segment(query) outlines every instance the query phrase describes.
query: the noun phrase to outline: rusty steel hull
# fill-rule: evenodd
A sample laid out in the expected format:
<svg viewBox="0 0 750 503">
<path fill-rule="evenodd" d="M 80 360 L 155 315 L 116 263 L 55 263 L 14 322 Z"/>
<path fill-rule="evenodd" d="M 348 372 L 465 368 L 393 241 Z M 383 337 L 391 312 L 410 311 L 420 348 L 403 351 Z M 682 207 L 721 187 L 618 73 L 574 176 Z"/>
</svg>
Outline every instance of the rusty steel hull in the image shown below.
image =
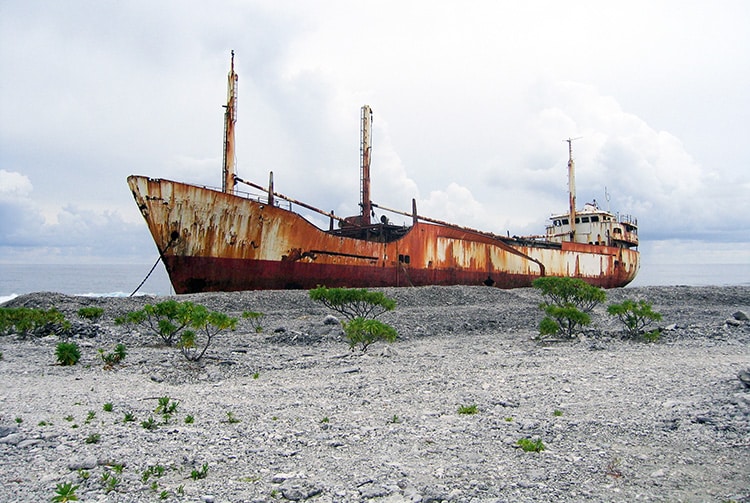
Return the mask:
<svg viewBox="0 0 750 503">
<path fill-rule="evenodd" d="M 131 175 L 128 183 L 158 248 L 176 293 L 265 289 L 307 289 L 322 285 L 333 287 L 366 287 L 483 284 L 504 288 L 524 287 L 540 276 L 572 276 L 606 288 L 624 286 L 635 278 L 639 265 L 639 253 L 631 249 L 570 243 L 555 246 L 518 243 L 463 229 L 418 221 L 398 238 L 385 242 L 357 239 L 323 231 L 292 211 L 235 195 L 172 181 Z"/>
</svg>

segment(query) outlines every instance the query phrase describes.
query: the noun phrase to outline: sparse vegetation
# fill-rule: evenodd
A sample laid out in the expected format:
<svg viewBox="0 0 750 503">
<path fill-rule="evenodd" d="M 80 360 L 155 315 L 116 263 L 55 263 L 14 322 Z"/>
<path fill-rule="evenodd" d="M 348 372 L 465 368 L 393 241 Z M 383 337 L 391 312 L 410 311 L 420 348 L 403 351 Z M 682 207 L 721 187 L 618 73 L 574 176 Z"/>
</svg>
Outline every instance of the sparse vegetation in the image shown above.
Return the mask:
<svg viewBox="0 0 750 503">
<path fill-rule="evenodd" d="M 562 416 L 563 415 L 563 411 L 557 409 L 553 411 L 553 416 L 558 417 Z"/>
<path fill-rule="evenodd" d="M 237 320 L 217 311 L 210 311 L 204 306 L 187 301 L 181 303 L 171 299 L 154 305 L 148 304 L 141 309 L 116 318 L 115 323 L 119 325 L 139 325 L 144 327 L 150 332 L 158 336 L 166 345 L 171 346 L 177 344 L 185 357 L 191 361 L 197 361 L 204 355 L 210 344 L 213 337 L 224 330 L 230 329 L 234 330 Z M 198 336 L 206 338 L 202 348 L 198 348 Z"/>
<path fill-rule="evenodd" d="M 151 476 L 159 477 L 163 476 L 166 470 L 164 466 L 158 464 L 156 465 L 149 465 L 146 470 L 142 473 L 141 480 L 144 484 L 148 481 Z"/>
<path fill-rule="evenodd" d="M 194 480 L 204 479 L 207 477 L 208 471 L 208 464 L 206 463 L 205 462 L 200 470 L 194 468 L 191 472 L 191 478 Z"/>
<path fill-rule="evenodd" d="M 125 423 L 129 422 L 133 422 L 135 421 L 135 417 L 133 413 L 131 412 L 125 412 L 124 415 L 123 422 Z"/>
<path fill-rule="evenodd" d="M 463 405 L 459 406 L 458 410 L 458 414 L 467 415 L 471 415 L 476 414 L 478 413 L 478 409 L 477 405 L 473 404 L 471 405 Z"/>
<path fill-rule="evenodd" d="M 112 352 L 107 353 L 102 349 L 98 350 L 101 358 L 104 363 L 104 367 L 108 369 L 112 368 L 115 365 L 120 363 L 124 360 L 127 355 L 127 350 L 125 344 L 119 343 Z"/>
<path fill-rule="evenodd" d="M 541 277 L 533 281 L 532 286 L 541 291 L 544 301 L 539 307 L 547 314 L 539 324 L 540 338 L 561 334 L 568 338 L 573 338 L 580 327 L 591 324 L 590 313 L 595 307 L 606 299 L 606 293 L 600 288 L 590 285 L 579 278 L 557 277 Z"/>
<path fill-rule="evenodd" d="M 99 307 L 81 307 L 77 312 L 78 317 L 89 321 L 94 322 L 98 321 L 102 316 L 104 312 L 104 309 Z"/>
<path fill-rule="evenodd" d="M 41 336 L 65 334 L 70 328 L 70 323 L 57 309 L 53 308 L 46 310 L 21 307 L 19 308 L 0 308 L 0 335 L 7 335 L 15 333 L 20 337 L 24 338 L 29 335 Z"/>
<path fill-rule="evenodd" d="M 363 289 L 334 288 L 328 289 L 323 285 L 309 291 L 309 295 L 312 300 L 320 302 L 329 308 L 341 314 L 351 321 L 357 318 L 376 318 L 385 312 L 396 308 L 396 300 L 386 297 L 382 292 L 373 292 Z"/>
<path fill-rule="evenodd" d="M 52 497 L 52 501 L 56 503 L 64 503 L 72 501 L 78 501 L 78 497 L 76 491 L 79 487 L 78 485 L 74 485 L 71 483 L 62 483 L 57 485 L 55 491 L 55 496 Z"/>
<path fill-rule="evenodd" d="M 242 318 L 250 320 L 254 330 L 257 333 L 261 333 L 263 330 L 262 323 L 265 316 L 262 312 L 247 311 L 242 312 Z"/>
<path fill-rule="evenodd" d="M 190 302 L 181 302 L 171 299 L 154 305 L 146 304 L 142 309 L 130 312 L 123 316 L 115 318 L 115 324 L 120 325 L 140 325 L 145 327 L 152 333 L 158 336 L 166 344 L 171 346 L 175 343 L 180 332 L 191 324 L 194 304 Z"/>
<path fill-rule="evenodd" d="M 184 420 L 185 424 L 193 424 L 194 422 L 194 416 L 192 415 L 187 415 Z"/>
<path fill-rule="evenodd" d="M 227 422 L 231 424 L 238 423 L 240 422 L 240 420 L 234 416 L 233 412 L 232 411 L 228 411 L 226 412 L 227 418 Z"/>
<path fill-rule="evenodd" d="M 109 493 L 116 490 L 116 486 L 120 483 L 120 479 L 119 479 L 110 473 L 105 471 L 101 476 L 101 481 L 104 486 L 105 493 Z"/>
<path fill-rule="evenodd" d="M 57 344 L 55 355 L 59 364 L 65 366 L 71 366 L 76 364 L 80 360 L 81 354 L 77 344 L 73 342 L 61 342 Z"/>
<path fill-rule="evenodd" d="M 362 352 L 366 352 L 369 346 L 374 343 L 381 340 L 388 342 L 393 342 L 397 339 L 398 335 L 395 329 L 389 325 L 373 319 L 366 319 L 361 317 L 357 317 L 348 322 L 342 323 L 346 339 L 349 343 L 350 349 L 354 350 L 358 344 Z"/>
<path fill-rule="evenodd" d="M 540 452 L 546 449 L 541 439 L 537 438 L 538 439 L 533 440 L 529 438 L 522 438 L 517 441 L 517 445 L 525 452 Z"/>
<path fill-rule="evenodd" d="M 113 404 L 110 402 L 108 402 L 103 405 L 103 410 L 107 412 L 112 412 L 113 410 Z"/>
<path fill-rule="evenodd" d="M 168 423 L 171 418 L 172 414 L 176 413 L 179 403 L 173 400 L 168 396 L 163 396 L 158 399 L 158 404 L 154 412 L 154 413 L 163 415 L 164 423 Z"/>
<path fill-rule="evenodd" d="M 197 361 L 202 358 L 211 343 L 214 336 L 223 331 L 229 329 L 234 330 L 238 320 L 220 312 L 214 311 L 210 311 L 202 305 L 196 305 L 192 311 L 190 324 L 192 328 L 183 332 L 180 341 L 179 346 L 185 358 L 191 361 Z M 197 338 L 198 335 L 202 336 L 205 341 L 202 349 L 198 347 Z"/>
<path fill-rule="evenodd" d="M 631 338 L 635 338 L 642 336 L 647 340 L 652 342 L 658 339 L 660 334 L 658 330 L 653 331 L 648 333 L 644 333 L 645 328 L 655 321 L 659 321 L 663 318 L 660 313 L 653 311 L 652 304 L 644 300 L 635 301 L 628 299 L 619 304 L 612 304 L 608 306 L 607 311 L 610 315 L 616 316 L 624 325 L 626 335 Z"/>
<path fill-rule="evenodd" d="M 101 435 L 97 433 L 92 433 L 94 434 L 90 434 L 85 440 L 85 443 L 90 444 L 94 444 L 98 443 L 101 439 Z"/>
<path fill-rule="evenodd" d="M 144 429 L 152 431 L 157 429 L 158 425 L 151 415 L 147 420 L 145 420 L 140 423 L 141 425 Z"/>
</svg>

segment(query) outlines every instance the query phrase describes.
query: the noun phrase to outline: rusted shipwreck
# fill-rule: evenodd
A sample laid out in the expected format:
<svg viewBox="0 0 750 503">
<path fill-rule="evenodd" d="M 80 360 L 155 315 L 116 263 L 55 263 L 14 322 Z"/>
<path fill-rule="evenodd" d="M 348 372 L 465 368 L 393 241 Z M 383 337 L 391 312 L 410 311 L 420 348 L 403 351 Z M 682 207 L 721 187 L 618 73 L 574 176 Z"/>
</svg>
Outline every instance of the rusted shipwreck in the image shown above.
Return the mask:
<svg viewBox="0 0 750 503">
<path fill-rule="evenodd" d="M 509 288 L 529 286 L 536 277 L 547 276 L 575 277 L 605 288 L 624 286 L 633 280 L 639 269 L 637 220 L 600 209 L 594 202 L 576 210 L 572 141 L 568 139 L 570 203 L 567 212 L 553 215 L 544 235 L 521 237 L 504 236 L 452 224 L 418 215 L 414 199 L 410 213 L 394 210 L 373 203 L 370 198 L 370 172 L 372 112 L 368 106 L 362 107 L 360 149 L 360 215 L 342 218 L 274 191 L 272 172 L 267 187 L 240 179 L 234 170 L 237 77 L 232 58 L 225 115 L 223 178 L 222 190 L 136 175 L 128 177 L 129 187 L 153 237 L 174 288 L 178 294 L 212 291 L 230 291 L 260 289 L 306 289 L 321 286 L 371 287 L 441 285 L 482 285 Z M 295 211 L 296 206 L 325 215 L 330 220 L 329 229 L 320 229 Z M 412 225 L 394 225 L 384 216 L 373 222 L 374 209 L 410 217 Z M 235 187 L 240 183 L 256 193 L 241 192 Z"/>
</svg>

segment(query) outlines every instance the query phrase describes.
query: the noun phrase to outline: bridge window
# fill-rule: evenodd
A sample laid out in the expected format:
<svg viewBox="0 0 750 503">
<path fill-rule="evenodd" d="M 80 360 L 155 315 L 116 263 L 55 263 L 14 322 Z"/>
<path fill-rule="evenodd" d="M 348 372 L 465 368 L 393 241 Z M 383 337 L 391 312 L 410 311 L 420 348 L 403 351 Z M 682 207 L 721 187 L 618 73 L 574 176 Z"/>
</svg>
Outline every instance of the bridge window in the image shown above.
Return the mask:
<svg viewBox="0 0 750 503">
<path fill-rule="evenodd" d="M 599 220 L 599 216 L 597 215 L 593 215 L 595 216 L 591 216 L 591 222 L 598 222 Z"/>
<path fill-rule="evenodd" d="M 588 223 L 589 221 L 589 217 L 585 216 L 586 217 L 582 217 L 581 220 L 584 223 Z"/>
<path fill-rule="evenodd" d="M 402 263 L 409 264 L 410 262 L 410 256 L 408 255 L 399 254 L 399 262 Z"/>
</svg>

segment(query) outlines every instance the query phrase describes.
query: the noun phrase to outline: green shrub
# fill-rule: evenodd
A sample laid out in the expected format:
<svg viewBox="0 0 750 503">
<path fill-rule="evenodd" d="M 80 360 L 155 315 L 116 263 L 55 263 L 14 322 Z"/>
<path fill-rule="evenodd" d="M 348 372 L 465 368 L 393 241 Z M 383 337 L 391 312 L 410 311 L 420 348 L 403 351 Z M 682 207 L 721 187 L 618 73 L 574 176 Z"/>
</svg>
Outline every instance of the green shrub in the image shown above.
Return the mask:
<svg viewBox="0 0 750 503">
<path fill-rule="evenodd" d="M 263 313 L 250 311 L 245 311 L 241 314 L 243 319 L 249 319 L 253 326 L 255 332 L 260 333 L 263 331 L 262 322 L 265 316 Z"/>
<path fill-rule="evenodd" d="M 193 480 L 204 479 L 207 477 L 208 471 L 208 463 L 203 463 L 201 470 L 193 469 L 191 473 L 191 477 Z"/>
<path fill-rule="evenodd" d="M 194 330 L 185 330 L 182 334 L 179 345 L 181 351 L 188 361 L 198 361 L 205 353 L 214 337 L 221 332 L 228 329 L 234 330 L 238 320 L 227 315 L 216 311 L 209 311 L 204 306 L 198 305 L 193 307 L 190 319 L 190 325 Z M 198 345 L 197 336 L 201 336 L 205 341 L 201 349 Z"/>
<path fill-rule="evenodd" d="M 527 438 L 522 438 L 517 441 L 517 445 L 519 445 L 523 451 L 528 452 L 540 452 L 546 449 L 541 439 L 534 440 Z"/>
<path fill-rule="evenodd" d="M 341 323 L 346 337 L 352 350 L 358 345 L 364 354 L 370 345 L 380 340 L 391 342 L 395 341 L 398 335 L 395 329 L 389 325 L 373 319 L 366 319 L 361 317 L 357 317 L 348 322 Z"/>
<path fill-rule="evenodd" d="M 77 344 L 72 342 L 61 342 L 57 344 L 56 351 L 56 357 L 59 364 L 65 366 L 75 365 L 79 360 L 81 355 Z"/>
<path fill-rule="evenodd" d="M 655 321 L 659 321 L 663 318 L 660 313 L 653 311 L 651 303 L 644 300 L 635 301 L 628 299 L 619 304 L 612 304 L 608 306 L 607 311 L 609 314 L 615 316 L 624 324 L 626 335 L 632 338 L 636 338 L 643 333 L 645 328 Z M 642 335 L 646 340 L 655 341 L 659 336 L 659 331 L 656 330 Z"/>
<path fill-rule="evenodd" d="M 113 352 L 107 353 L 102 349 L 98 350 L 101 358 L 104 363 L 105 368 L 109 369 L 115 365 L 121 363 L 127 355 L 127 350 L 125 345 L 121 343 L 118 343 L 115 348 Z"/>
<path fill-rule="evenodd" d="M 471 405 L 461 405 L 458 409 L 458 414 L 467 415 L 471 415 L 476 414 L 478 413 L 478 409 L 477 405 L 473 404 Z"/>
<path fill-rule="evenodd" d="M 141 325 L 160 337 L 164 343 L 171 346 L 176 342 L 186 358 L 191 361 L 197 361 L 204 355 L 213 337 L 223 330 L 230 329 L 234 330 L 237 320 L 219 312 L 209 310 L 204 306 L 194 304 L 188 301 L 180 302 L 171 299 L 154 305 L 146 304 L 143 309 L 131 312 L 114 320 L 117 325 L 128 324 Z M 205 343 L 199 349 L 197 339 L 200 335 L 205 337 Z"/>
<path fill-rule="evenodd" d="M 23 338 L 29 335 L 41 336 L 65 333 L 70 330 L 70 324 L 66 319 L 63 314 L 53 307 L 47 310 L 21 307 L 22 308 L 0 308 L 0 335 L 16 334 Z"/>
<path fill-rule="evenodd" d="M 158 404 L 154 412 L 154 413 L 162 415 L 165 423 L 168 423 L 171 418 L 172 414 L 176 413 L 179 403 L 173 400 L 168 396 L 163 396 L 158 399 Z"/>
<path fill-rule="evenodd" d="M 350 320 L 357 318 L 375 318 L 385 312 L 396 308 L 396 300 L 386 297 L 382 292 L 373 292 L 363 289 L 334 288 L 328 289 L 323 285 L 309 291 L 309 295 L 311 299 L 322 303 L 327 307 L 341 314 Z"/>
<path fill-rule="evenodd" d="M 64 483 L 60 484 L 57 484 L 55 492 L 57 494 L 50 499 L 56 503 L 66 503 L 72 501 L 78 501 L 78 496 L 76 495 L 76 491 L 79 487 L 78 485 L 74 485 L 71 483 Z"/>
<path fill-rule="evenodd" d="M 560 333 L 569 338 L 573 338 L 580 327 L 590 324 L 591 320 L 589 313 L 600 303 L 606 299 L 606 293 L 601 288 L 590 285 L 579 278 L 542 277 L 533 281 L 532 286 L 540 291 L 544 300 L 540 307 L 546 315 L 539 324 L 540 338 Z"/>
<path fill-rule="evenodd" d="M 139 310 L 130 312 L 114 320 L 117 325 L 130 324 L 143 326 L 153 333 L 159 336 L 166 345 L 173 345 L 176 341 L 179 333 L 191 324 L 194 304 L 188 301 L 180 302 L 171 299 L 154 305 L 148 304 Z"/>
<path fill-rule="evenodd" d="M 77 311 L 77 315 L 81 318 L 94 322 L 99 320 L 104 313 L 104 309 L 99 307 L 82 307 Z"/>
</svg>

